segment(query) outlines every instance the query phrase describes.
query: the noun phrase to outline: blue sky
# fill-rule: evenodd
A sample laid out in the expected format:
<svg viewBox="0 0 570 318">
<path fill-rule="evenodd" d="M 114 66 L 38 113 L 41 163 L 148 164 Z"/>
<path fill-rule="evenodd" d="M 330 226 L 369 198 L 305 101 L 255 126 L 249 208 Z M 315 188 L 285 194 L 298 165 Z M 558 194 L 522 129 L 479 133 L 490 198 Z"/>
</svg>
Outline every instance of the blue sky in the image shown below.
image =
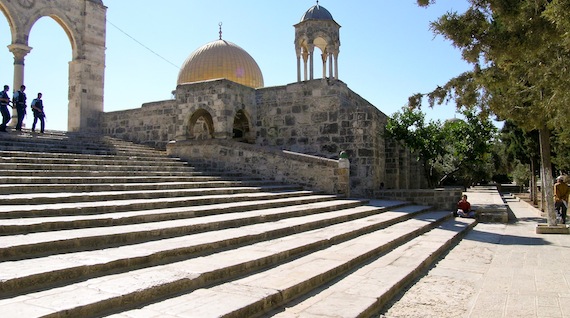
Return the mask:
<svg viewBox="0 0 570 318">
<path fill-rule="evenodd" d="M 257 62 L 263 74 L 265 86 L 277 86 L 296 82 L 296 59 L 294 47 L 294 26 L 309 8 L 317 3 L 313 0 L 293 0 L 285 1 L 263 0 L 219 0 L 215 1 L 181 0 L 102 0 L 107 8 L 107 26 L 105 84 L 105 112 L 140 107 L 142 103 L 170 99 L 176 84 L 179 68 L 193 51 L 207 43 L 218 39 L 218 23 L 223 22 L 223 39 L 235 43 L 247 51 Z M 441 36 L 436 36 L 429 30 L 429 23 L 448 11 L 464 11 L 469 4 L 463 0 L 439 0 L 436 5 L 426 8 L 417 7 L 415 0 L 320 0 L 319 4 L 326 8 L 341 26 L 340 33 L 339 78 L 353 90 L 389 116 L 406 104 L 408 96 L 418 92 L 427 92 L 470 68 L 461 58 L 460 52 Z M 52 18 L 44 17 L 37 22 L 30 35 L 29 44 L 33 49 L 25 61 L 25 81 L 29 100 L 42 91 L 47 117 L 47 129 L 67 130 L 68 63 L 71 59 L 71 46 L 62 28 Z M 8 25 L 5 18 L 0 18 L 0 55 L 0 82 L 13 86 L 13 57 L 6 47 L 11 43 Z M 454 106 L 449 105 L 425 110 L 429 118 L 447 119 L 455 116 Z M 31 126 L 32 119 L 30 115 L 25 121 L 27 127 Z"/>
</svg>

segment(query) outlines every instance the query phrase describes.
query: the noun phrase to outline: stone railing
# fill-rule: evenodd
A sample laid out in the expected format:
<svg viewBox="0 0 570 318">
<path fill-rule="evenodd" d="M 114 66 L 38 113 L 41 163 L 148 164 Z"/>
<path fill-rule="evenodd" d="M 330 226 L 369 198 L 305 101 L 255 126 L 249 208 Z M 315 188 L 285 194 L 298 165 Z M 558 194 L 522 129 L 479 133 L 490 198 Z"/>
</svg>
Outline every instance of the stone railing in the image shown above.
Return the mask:
<svg viewBox="0 0 570 318">
<path fill-rule="evenodd" d="M 350 197 L 349 163 L 347 158 L 335 160 L 280 150 L 270 149 L 249 144 L 228 140 L 210 139 L 208 140 L 191 140 L 173 141 L 167 144 L 167 152 L 169 156 L 177 157 L 192 163 L 198 163 L 214 170 L 238 173 L 242 173 L 246 175 L 257 176 L 264 179 L 296 184 L 319 193 L 333 194 L 346 197 Z"/>
<path fill-rule="evenodd" d="M 456 209 L 457 202 L 459 201 L 463 193 L 463 188 L 459 187 L 455 187 L 451 188 L 420 189 L 392 190 L 378 190 L 375 195 L 375 198 L 382 199 L 408 201 L 415 204 L 431 206 L 435 208 L 452 211 Z"/>
</svg>

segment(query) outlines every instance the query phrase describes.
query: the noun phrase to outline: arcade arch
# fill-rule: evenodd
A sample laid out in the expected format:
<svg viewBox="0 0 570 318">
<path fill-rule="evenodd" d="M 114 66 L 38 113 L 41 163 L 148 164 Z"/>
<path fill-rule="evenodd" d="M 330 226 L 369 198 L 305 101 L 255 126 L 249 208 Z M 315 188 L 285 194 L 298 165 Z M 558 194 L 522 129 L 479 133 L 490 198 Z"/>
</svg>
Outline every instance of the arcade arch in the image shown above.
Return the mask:
<svg viewBox="0 0 570 318">
<path fill-rule="evenodd" d="M 234 118 L 232 138 L 235 140 L 240 141 L 252 143 L 255 141 L 253 135 L 251 131 L 251 125 L 250 118 L 244 110 L 238 110 Z"/>
<path fill-rule="evenodd" d="M 11 35 L 8 47 L 13 59 L 13 73 L 12 88 L 16 89 L 25 84 L 25 60 L 32 50 L 29 41 L 32 30 L 38 21 L 44 17 L 49 17 L 62 27 L 69 40 L 71 47 L 71 60 L 68 65 L 68 131 L 79 131 L 98 130 L 98 118 L 103 109 L 103 100 L 105 53 L 106 19 L 106 8 L 101 0 L 56 0 L 48 1 L 26 0 L 0 0 L 0 10 L 7 19 Z M 28 92 L 29 97 L 33 96 Z"/>
<path fill-rule="evenodd" d="M 214 129 L 213 120 L 211 115 L 208 111 L 203 109 L 199 109 L 191 115 L 188 122 L 188 126 L 187 135 L 188 139 L 195 139 L 200 140 L 213 138 L 214 134 Z"/>
</svg>

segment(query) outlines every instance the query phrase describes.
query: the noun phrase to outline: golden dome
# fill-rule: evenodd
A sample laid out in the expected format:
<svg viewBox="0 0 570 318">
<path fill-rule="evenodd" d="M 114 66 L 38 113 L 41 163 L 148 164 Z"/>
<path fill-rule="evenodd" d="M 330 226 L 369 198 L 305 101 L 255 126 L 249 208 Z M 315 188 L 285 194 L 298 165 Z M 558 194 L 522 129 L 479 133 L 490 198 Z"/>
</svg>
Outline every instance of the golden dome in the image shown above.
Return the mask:
<svg viewBox="0 0 570 318">
<path fill-rule="evenodd" d="M 209 43 L 201 47 L 192 53 L 184 63 L 178 77 L 177 85 L 208 80 L 224 78 L 240 84 L 254 88 L 259 88 L 264 86 L 263 77 L 260 69 L 255 61 L 245 50 L 233 43 L 223 40 L 218 40 Z"/>
</svg>

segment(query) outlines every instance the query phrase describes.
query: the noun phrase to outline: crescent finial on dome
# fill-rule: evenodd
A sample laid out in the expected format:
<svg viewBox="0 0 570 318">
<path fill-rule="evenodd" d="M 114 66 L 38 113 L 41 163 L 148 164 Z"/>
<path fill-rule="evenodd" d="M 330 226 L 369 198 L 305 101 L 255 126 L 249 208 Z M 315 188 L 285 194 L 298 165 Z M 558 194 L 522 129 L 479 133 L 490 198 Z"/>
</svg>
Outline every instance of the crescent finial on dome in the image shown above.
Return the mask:
<svg viewBox="0 0 570 318">
<path fill-rule="evenodd" d="M 220 22 L 219 23 L 219 40 L 222 40 L 222 24 L 224 23 Z"/>
</svg>

